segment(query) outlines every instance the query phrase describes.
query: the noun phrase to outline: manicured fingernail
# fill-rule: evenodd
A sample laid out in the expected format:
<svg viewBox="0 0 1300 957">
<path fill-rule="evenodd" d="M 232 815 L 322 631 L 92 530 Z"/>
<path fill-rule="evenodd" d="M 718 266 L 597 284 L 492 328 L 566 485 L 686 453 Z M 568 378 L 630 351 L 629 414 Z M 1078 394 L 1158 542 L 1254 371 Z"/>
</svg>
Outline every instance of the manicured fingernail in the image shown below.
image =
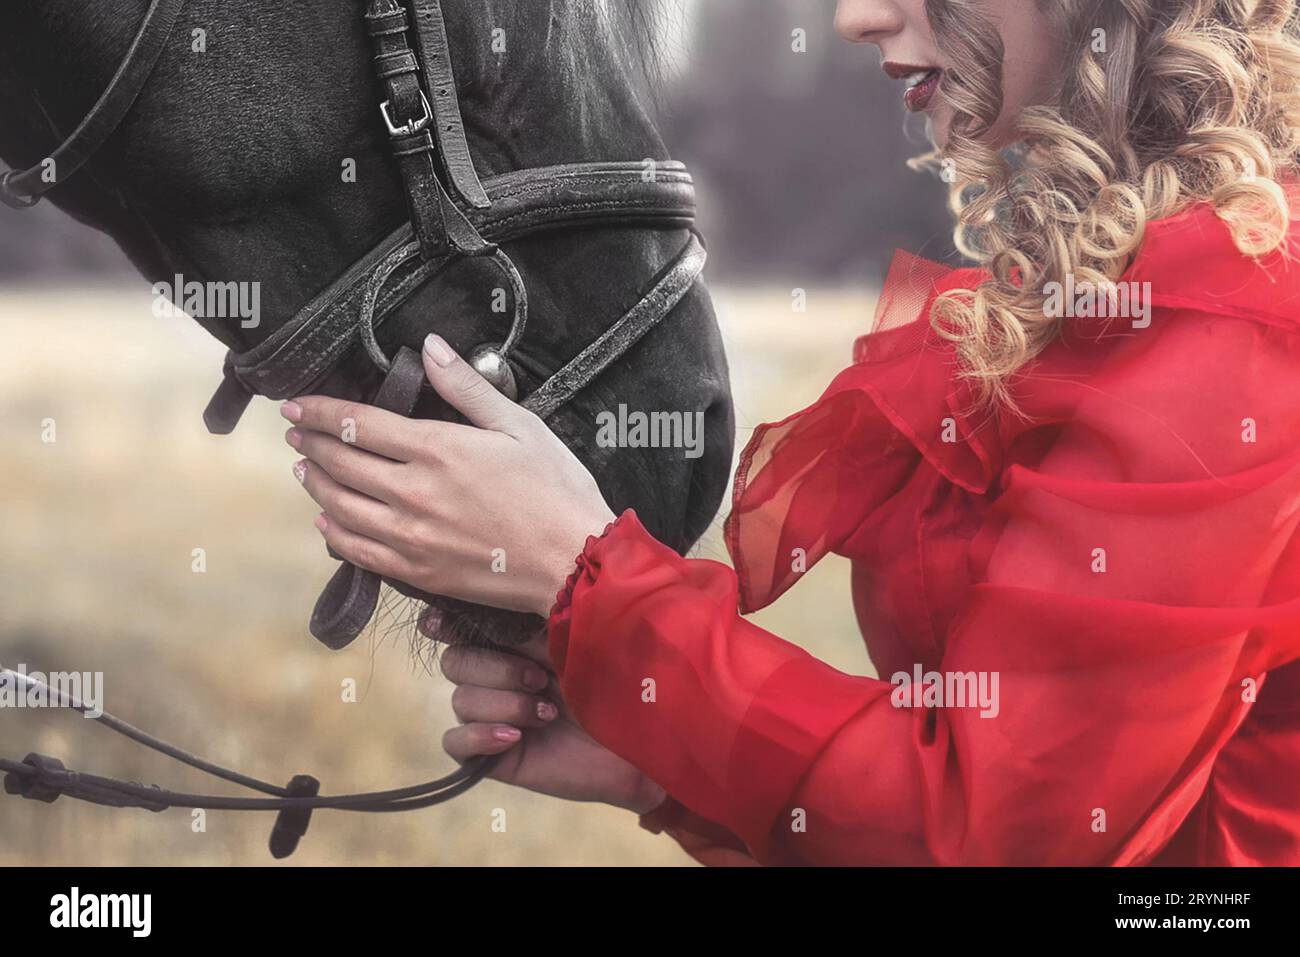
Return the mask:
<svg viewBox="0 0 1300 957">
<path fill-rule="evenodd" d="M 426 337 L 424 344 L 424 351 L 439 367 L 448 367 L 456 358 L 455 353 L 441 337 L 435 334 L 431 334 Z"/>
<path fill-rule="evenodd" d="M 293 469 L 293 473 L 300 483 L 305 483 L 305 480 L 307 472 L 307 465 L 306 460 L 302 460 L 294 464 Z"/>
<path fill-rule="evenodd" d="M 294 448 L 299 448 L 302 442 L 303 434 L 300 430 L 293 428 L 286 432 L 286 442 Z"/>
<path fill-rule="evenodd" d="M 544 670 L 534 667 L 530 667 L 525 670 L 522 679 L 524 684 L 528 689 L 536 691 L 546 687 L 549 679 L 547 674 Z"/>
<path fill-rule="evenodd" d="M 297 422 L 301 420 L 302 414 L 302 408 L 296 402 L 288 401 L 282 404 L 280 411 L 282 416 L 292 422 Z"/>
<path fill-rule="evenodd" d="M 327 531 L 329 524 L 325 516 L 321 514 L 314 519 L 314 524 L 321 533 L 325 533 Z"/>
<path fill-rule="evenodd" d="M 553 703 L 544 701 L 537 704 L 537 715 L 540 720 L 549 722 L 555 719 L 558 715 L 558 709 Z"/>
<path fill-rule="evenodd" d="M 520 730 L 516 728 L 507 726 L 498 726 L 493 731 L 493 735 L 496 739 L 507 742 L 515 742 L 519 740 L 521 736 Z"/>
</svg>

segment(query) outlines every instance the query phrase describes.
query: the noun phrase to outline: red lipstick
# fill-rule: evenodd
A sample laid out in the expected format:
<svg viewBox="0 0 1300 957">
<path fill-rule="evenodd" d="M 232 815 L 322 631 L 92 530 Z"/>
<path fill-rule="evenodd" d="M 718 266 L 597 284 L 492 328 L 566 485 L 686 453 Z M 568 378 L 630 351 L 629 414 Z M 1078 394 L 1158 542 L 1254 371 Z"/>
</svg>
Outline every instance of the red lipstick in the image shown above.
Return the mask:
<svg viewBox="0 0 1300 957">
<path fill-rule="evenodd" d="M 912 112 L 921 112 L 928 108 L 942 82 L 943 72 L 940 68 L 889 62 L 885 62 L 882 66 L 885 73 L 895 80 L 904 80 L 906 84 L 904 99 L 907 109 Z"/>
</svg>

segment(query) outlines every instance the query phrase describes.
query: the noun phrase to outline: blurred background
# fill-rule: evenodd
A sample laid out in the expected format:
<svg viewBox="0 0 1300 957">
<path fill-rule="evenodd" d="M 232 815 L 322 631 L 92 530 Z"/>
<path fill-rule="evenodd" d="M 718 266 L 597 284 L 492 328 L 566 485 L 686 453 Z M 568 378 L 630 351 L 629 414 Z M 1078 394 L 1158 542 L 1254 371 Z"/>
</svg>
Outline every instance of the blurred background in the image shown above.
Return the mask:
<svg viewBox="0 0 1300 957">
<path fill-rule="evenodd" d="M 333 566 L 310 522 L 316 511 L 293 480 L 276 404 L 258 399 L 233 437 L 208 436 L 199 417 L 219 374 L 223 349 L 188 320 L 154 318 L 149 289 L 109 239 L 85 229 L 46 203 L 23 215 L 0 206 L 0 641 L 0 661 L 11 667 L 104 671 L 109 710 L 213 760 L 274 780 L 309 769 L 333 792 L 390 787 L 440 775 L 452 769 L 438 742 L 451 722 L 450 686 L 412 645 L 402 603 L 346 653 L 329 653 L 308 635 L 305 620 Z M 926 149 L 922 129 L 906 121 L 899 87 L 881 76 L 874 48 L 852 48 L 832 32 L 832 0 L 675 0 L 664 43 L 672 65 L 661 125 L 672 154 L 693 168 L 711 253 L 708 278 L 729 350 L 742 447 L 754 426 L 807 405 L 849 358 L 852 340 L 869 328 L 877 286 L 897 246 L 937 259 L 952 258 L 942 186 L 904 163 Z M 293 863 L 400 865 L 676 865 L 693 863 L 672 840 L 642 831 L 627 811 L 567 803 L 489 782 L 447 805 L 410 815 L 318 814 Z M 271 816 L 210 813 L 201 834 L 185 812 L 112 811 L 63 801 L 53 807 L 0 798 L 0 865 L 264 864 Z M 83 769 L 185 789 L 207 789 L 211 783 L 66 712 L 0 711 L 0 754 L 14 758 L 36 749 Z M 844 562 L 830 558 L 756 621 L 850 673 L 872 674 L 854 623 Z M 717 521 L 697 554 L 725 561 Z M 193 549 L 206 549 L 207 573 L 191 571 Z M 57 442 L 41 441 L 45 419 L 56 421 Z M 342 683 L 356 681 L 359 701 L 343 701 Z M 794 289 L 806 291 L 806 312 L 791 309 Z M 506 832 L 492 830 L 497 809 L 505 812 Z"/>
</svg>

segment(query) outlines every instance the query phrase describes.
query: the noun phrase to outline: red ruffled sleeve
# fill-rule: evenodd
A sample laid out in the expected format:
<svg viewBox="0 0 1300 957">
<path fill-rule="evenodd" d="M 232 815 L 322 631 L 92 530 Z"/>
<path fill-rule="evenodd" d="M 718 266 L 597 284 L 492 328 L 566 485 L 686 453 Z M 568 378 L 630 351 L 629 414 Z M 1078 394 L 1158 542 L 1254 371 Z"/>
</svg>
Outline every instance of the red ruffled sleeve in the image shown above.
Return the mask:
<svg viewBox="0 0 1300 957">
<path fill-rule="evenodd" d="M 551 654 L 566 702 L 584 728 L 608 748 L 630 760 L 692 812 L 698 822 L 692 831 L 719 847 L 745 848 L 760 861 L 765 855 L 768 829 L 805 771 L 808 757 L 861 707 L 860 680 L 835 672 L 792 644 L 774 638 L 738 616 L 735 574 L 728 567 L 711 561 L 683 559 L 647 533 L 631 510 L 585 551 L 567 603 L 562 600 L 548 630 Z M 716 840 L 721 828 L 737 836 L 729 841 Z M 742 788 L 735 771 L 747 767 Z"/>
<path fill-rule="evenodd" d="M 811 409 L 757 432 L 743 456 L 727 533 L 736 567 L 682 558 L 650 537 L 630 511 L 588 547 L 550 625 L 550 645 L 567 702 L 588 732 L 664 786 L 672 798 L 642 822 L 675 835 L 700 861 L 793 864 L 1133 864 L 1153 861 L 1193 817 L 1198 862 L 1300 862 L 1300 809 L 1277 798 L 1285 784 L 1213 774 L 1246 737 L 1300 730 L 1298 705 L 1269 696 L 1270 671 L 1293 688 L 1300 648 L 1300 361 L 1300 270 L 1281 256 L 1224 272 L 1225 287 L 1249 277 L 1262 297 L 1231 296 L 1231 315 L 1197 294 L 1184 237 L 1175 250 L 1150 240 L 1138 273 L 1178 292 L 1142 327 L 1084 321 L 1030 367 L 1015 387 L 1025 418 L 975 416 L 946 349 L 923 323 L 883 325 L 859 347 L 858 359 Z M 918 667 L 945 676 L 971 676 L 996 690 L 990 706 L 909 706 L 889 681 L 843 674 L 738 615 L 772 600 L 831 550 L 855 559 L 855 588 L 890 589 L 910 597 L 881 628 L 904 636 L 876 661 L 885 675 Z M 903 258 L 893 271 L 883 316 L 916 311 L 946 284 L 971 281 Z M 1209 223 L 1198 226 L 1214 255 L 1235 255 Z M 1294 778 L 1300 765 L 1293 736 L 1279 773 Z"/>
<path fill-rule="evenodd" d="M 938 294 L 978 283 L 983 274 L 975 269 L 954 270 L 900 251 L 888 272 L 871 332 L 857 341 L 852 365 L 837 376 L 817 403 L 775 424 L 759 426 L 740 457 L 733 492 L 733 510 L 726 524 L 726 542 L 741 581 L 741 610 L 747 613 L 769 605 L 826 554 L 835 552 L 909 481 L 923 462 L 961 489 L 981 494 L 999 465 L 996 425 L 982 416 L 968 416 L 974 397 L 956 377 L 956 362 L 951 345 L 939 339 L 924 317 Z"/>
</svg>

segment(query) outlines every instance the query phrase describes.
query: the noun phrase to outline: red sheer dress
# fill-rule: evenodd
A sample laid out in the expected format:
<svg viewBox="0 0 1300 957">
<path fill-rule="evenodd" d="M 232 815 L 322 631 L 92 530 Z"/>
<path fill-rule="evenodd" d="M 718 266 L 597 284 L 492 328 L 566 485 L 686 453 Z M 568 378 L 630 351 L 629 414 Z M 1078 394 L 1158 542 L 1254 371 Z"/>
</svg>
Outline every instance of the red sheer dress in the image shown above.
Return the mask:
<svg viewBox="0 0 1300 957">
<path fill-rule="evenodd" d="M 854 360 L 812 407 L 757 431 L 742 456 L 726 535 L 734 566 L 681 558 L 648 535 L 630 511 L 588 544 L 549 621 L 549 641 L 566 700 L 589 733 L 660 783 L 671 796 L 641 824 L 670 834 L 698 860 L 711 864 L 968 865 L 1300 864 L 1300 384 L 1300 264 L 1282 251 L 1258 261 L 1240 256 L 1213 210 L 1203 206 L 1152 225 L 1125 282 L 1150 283 L 1151 320 L 1080 318 L 1013 382 L 1022 417 L 977 413 L 948 346 L 924 318 L 937 292 L 978 282 L 978 271 L 953 271 L 901 254 L 890 271 L 873 331 L 856 344 Z M 796 586 L 803 570 L 831 551 L 852 559 L 851 594 L 868 652 L 883 680 L 846 675 L 740 617 Z M 892 674 L 998 674 L 998 713 L 972 707 L 896 706 Z"/>
</svg>

